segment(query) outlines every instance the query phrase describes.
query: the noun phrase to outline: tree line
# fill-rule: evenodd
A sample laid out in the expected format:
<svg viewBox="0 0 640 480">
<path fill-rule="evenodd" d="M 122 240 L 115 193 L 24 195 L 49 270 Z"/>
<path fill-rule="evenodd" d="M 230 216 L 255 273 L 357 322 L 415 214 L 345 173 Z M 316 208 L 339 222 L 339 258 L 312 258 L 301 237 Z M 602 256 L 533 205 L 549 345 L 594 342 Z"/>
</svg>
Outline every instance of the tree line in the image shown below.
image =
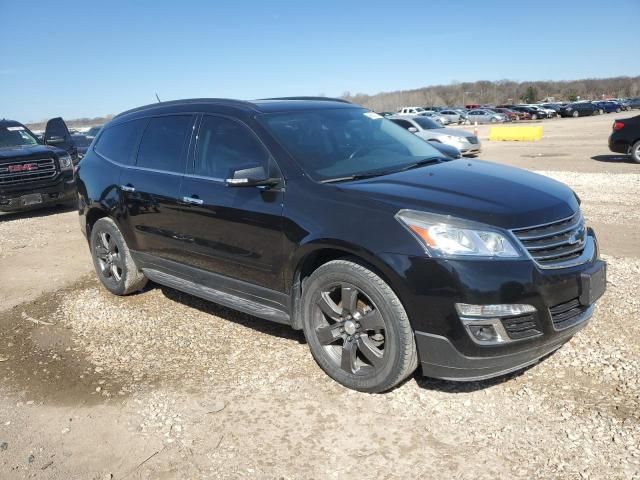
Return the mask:
<svg viewBox="0 0 640 480">
<path fill-rule="evenodd" d="M 342 98 L 376 111 L 395 111 L 403 106 L 461 106 L 467 104 L 493 104 L 532 103 L 539 101 L 570 101 L 609 98 L 631 98 L 640 97 L 640 76 L 631 77 L 623 76 L 608 78 L 595 78 L 566 81 L 531 81 L 519 82 L 511 80 L 463 82 L 452 81 L 450 85 L 437 85 L 408 90 L 384 92 L 373 95 L 358 93 L 344 92 Z"/>
</svg>

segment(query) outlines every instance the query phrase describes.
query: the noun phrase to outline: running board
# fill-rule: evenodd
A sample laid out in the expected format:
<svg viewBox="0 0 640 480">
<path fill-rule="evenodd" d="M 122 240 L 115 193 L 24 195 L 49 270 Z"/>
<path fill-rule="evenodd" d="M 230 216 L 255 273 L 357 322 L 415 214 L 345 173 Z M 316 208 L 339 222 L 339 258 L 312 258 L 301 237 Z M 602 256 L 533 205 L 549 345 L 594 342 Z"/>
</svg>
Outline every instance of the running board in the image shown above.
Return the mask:
<svg viewBox="0 0 640 480">
<path fill-rule="evenodd" d="M 270 306 L 266 306 L 253 300 L 249 300 L 235 295 L 214 289 L 150 268 L 143 268 L 142 272 L 152 281 L 221 305 L 258 317 L 280 323 L 290 325 L 291 321 L 290 317 L 288 313 Z"/>
</svg>

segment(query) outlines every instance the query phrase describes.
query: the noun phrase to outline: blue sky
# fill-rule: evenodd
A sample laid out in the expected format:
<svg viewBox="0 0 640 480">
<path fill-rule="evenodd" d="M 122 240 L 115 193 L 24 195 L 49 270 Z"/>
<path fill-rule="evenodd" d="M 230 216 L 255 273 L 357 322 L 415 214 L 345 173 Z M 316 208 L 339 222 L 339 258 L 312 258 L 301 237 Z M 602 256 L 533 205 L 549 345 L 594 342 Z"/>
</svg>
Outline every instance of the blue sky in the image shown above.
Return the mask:
<svg viewBox="0 0 640 480">
<path fill-rule="evenodd" d="M 570 79 L 640 74 L 637 58 L 640 38 L 630 19 L 640 17 L 640 0 L 505 1 L 473 0 L 399 2 L 370 0 L 278 1 L 175 1 L 30 1 L 0 0 L 0 115 L 25 122 L 61 115 L 67 118 L 102 115 L 153 102 L 155 91 L 164 100 L 205 96 L 248 99 L 271 96 L 300 95 L 341 95 L 344 91 L 370 93 L 460 81 L 511 79 L 516 80 Z"/>
</svg>

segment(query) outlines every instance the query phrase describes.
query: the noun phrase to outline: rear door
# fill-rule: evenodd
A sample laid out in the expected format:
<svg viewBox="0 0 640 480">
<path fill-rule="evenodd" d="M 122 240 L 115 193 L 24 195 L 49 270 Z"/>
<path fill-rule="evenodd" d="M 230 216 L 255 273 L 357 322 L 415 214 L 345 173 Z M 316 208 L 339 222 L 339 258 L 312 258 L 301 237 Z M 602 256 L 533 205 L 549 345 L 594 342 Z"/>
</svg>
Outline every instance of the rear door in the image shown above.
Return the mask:
<svg viewBox="0 0 640 480">
<path fill-rule="evenodd" d="M 52 119 L 47 122 L 44 137 L 44 144 L 54 146 L 66 150 L 72 158 L 73 162 L 77 163 L 77 149 L 65 122 L 60 116 Z"/>
<path fill-rule="evenodd" d="M 282 215 L 284 196 L 283 185 L 267 189 L 260 187 L 228 187 L 225 180 L 232 177 L 235 170 L 262 167 L 266 176 L 281 177 L 269 152 L 253 131 L 243 123 L 227 117 L 212 115 L 203 115 L 198 129 L 190 172 L 184 178 L 181 189 L 182 200 L 189 205 L 184 211 L 183 222 L 186 256 L 186 263 L 191 266 L 234 279 L 275 290 L 283 290 L 283 242 Z"/>
<path fill-rule="evenodd" d="M 178 114 L 153 117 L 149 119 L 141 139 L 134 165 L 123 168 L 120 177 L 120 187 L 124 201 L 126 214 L 123 221 L 135 243 L 130 247 L 140 253 L 178 262 L 183 260 L 183 240 L 181 236 L 181 212 L 183 205 L 180 199 L 180 188 L 186 166 L 186 158 L 194 127 L 195 115 L 187 114 Z"/>
</svg>

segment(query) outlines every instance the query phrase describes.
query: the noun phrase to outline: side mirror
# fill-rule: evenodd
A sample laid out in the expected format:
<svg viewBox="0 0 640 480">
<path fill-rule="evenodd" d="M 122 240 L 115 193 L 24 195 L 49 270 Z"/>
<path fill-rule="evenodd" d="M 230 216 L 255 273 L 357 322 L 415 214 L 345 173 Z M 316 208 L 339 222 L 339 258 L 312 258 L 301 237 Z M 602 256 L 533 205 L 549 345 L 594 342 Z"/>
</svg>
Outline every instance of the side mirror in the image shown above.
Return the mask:
<svg viewBox="0 0 640 480">
<path fill-rule="evenodd" d="M 419 130 L 415 127 L 409 127 L 407 130 L 412 133 L 417 133 L 418 131 Z"/>
<path fill-rule="evenodd" d="M 229 187 L 271 187 L 280 183 L 281 179 L 279 178 L 268 177 L 268 176 L 263 166 L 256 166 L 252 167 L 239 169 L 232 172 L 231 178 L 226 179 L 226 185 Z"/>
<path fill-rule="evenodd" d="M 64 137 L 56 136 L 53 136 L 45 138 L 45 144 L 50 145 L 58 145 L 63 144 L 65 143 L 65 139 Z"/>
</svg>

